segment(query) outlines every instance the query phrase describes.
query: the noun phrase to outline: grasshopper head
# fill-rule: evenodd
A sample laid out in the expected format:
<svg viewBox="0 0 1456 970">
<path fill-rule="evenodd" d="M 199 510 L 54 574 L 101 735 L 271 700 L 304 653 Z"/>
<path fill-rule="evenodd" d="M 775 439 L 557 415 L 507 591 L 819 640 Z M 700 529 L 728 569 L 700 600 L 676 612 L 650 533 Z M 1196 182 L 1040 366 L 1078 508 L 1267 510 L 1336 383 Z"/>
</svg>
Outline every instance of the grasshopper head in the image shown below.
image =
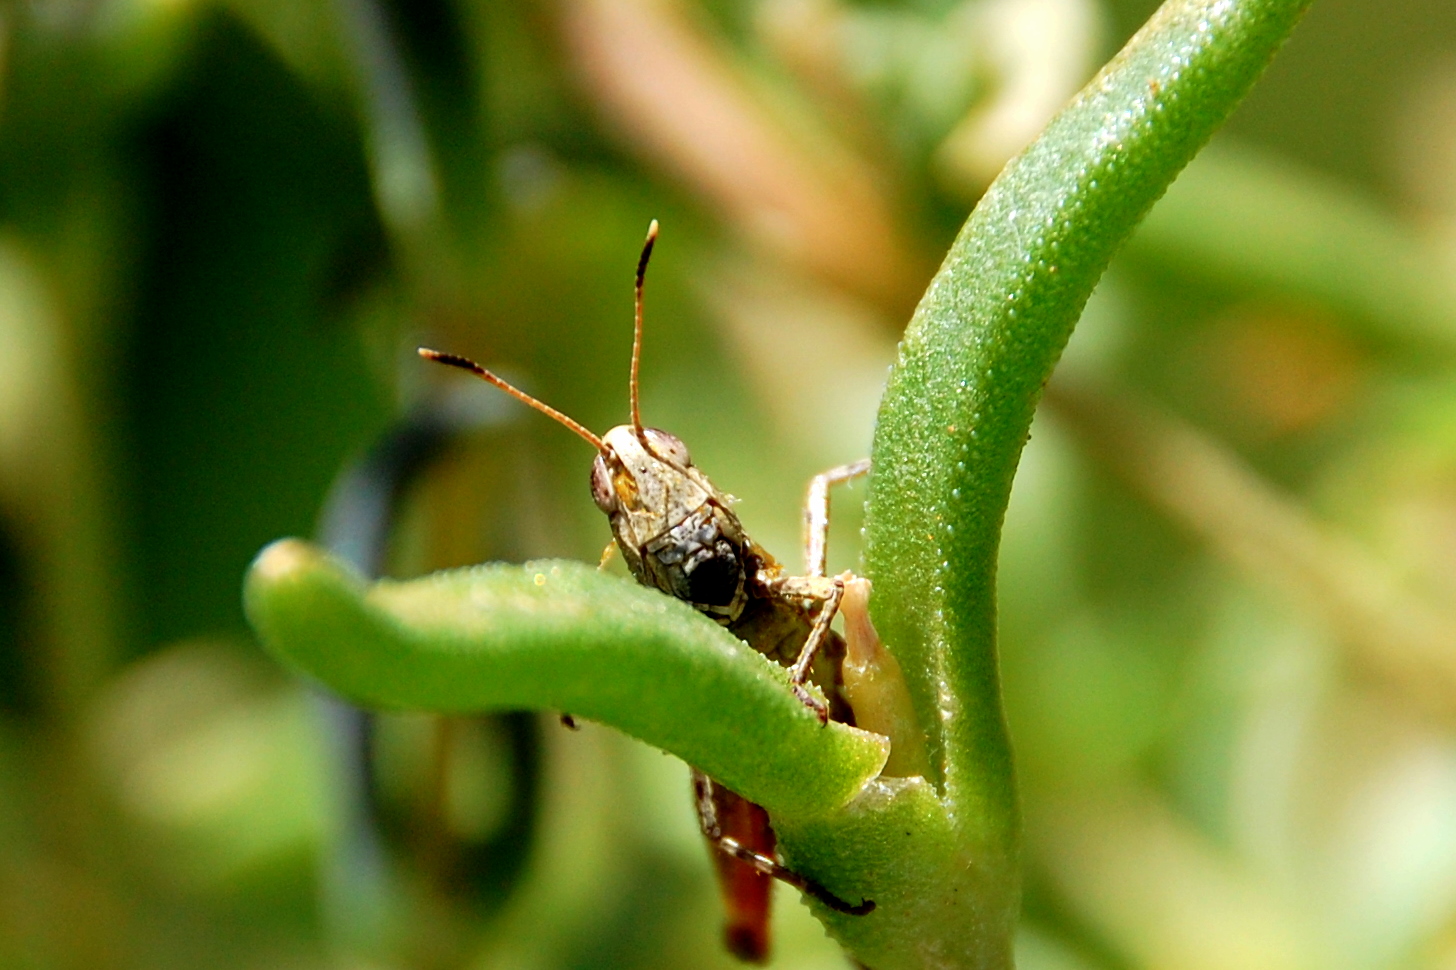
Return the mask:
<svg viewBox="0 0 1456 970">
<path fill-rule="evenodd" d="M 625 561 L 638 581 L 687 602 L 724 623 L 737 619 L 747 601 L 746 580 L 750 565 L 749 544 L 725 494 L 718 492 L 704 474 L 693 466 L 687 447 L 675 436 L 640 424 L 638 381 L 642 326 L 642 295 L 644 274 L 659 228 L 653 220 L 638 263 L 635 290 L 635 317 L 630 386 L 631 424 L 616 427 L 600 438 L 575 420 L 518 389 L 470 359 L 420 347 L 421 357 L 470 372 L 568 428 L 597 450 L 591 477 L 592 497 L 607 517 Z"/>
<path fill-rule="evenodd" d="M 744 599 L 745 564 L 743 528 L 729 508 L 729 500 L 693 465 L 687 448 L 677 437 L 656 429 L 622 425 L 602 437 L 603 447 L 592 466 L 591 487 L 594 501 L 608 517 L 618 545 L 631 571 L 642 583 L 654 586 L 715 616 L 732 620 L 741 610 Z"/>
</svg>

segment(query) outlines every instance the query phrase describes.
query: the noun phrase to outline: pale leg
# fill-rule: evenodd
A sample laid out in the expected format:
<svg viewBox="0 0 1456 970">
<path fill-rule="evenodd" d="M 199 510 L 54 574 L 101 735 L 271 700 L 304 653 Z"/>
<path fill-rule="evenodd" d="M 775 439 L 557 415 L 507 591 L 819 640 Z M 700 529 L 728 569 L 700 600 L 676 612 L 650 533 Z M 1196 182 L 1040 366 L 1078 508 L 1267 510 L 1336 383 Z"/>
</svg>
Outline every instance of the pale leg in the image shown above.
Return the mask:
<svg viewBox="0 0 1456 970">
<path fill-rule="evenodd" d="M 810 668 L 819 649 L 828 635 L 843 595 L 843 581 L 837 577 L 779 577 L 772 578 L 766 583 L 776 596 L 793 601 L 818 601 L 821 605 L 798 656 L 790 668 L 790 679 L 794 694 L 817 714 L 822 722 L 827 723 L 828 711 L 824 703 L 806 690 L 803 686 L 809 678 Z"/>
<path fill-rule="evenodd" d="M 825 577 L 827 555 L 827 535 L 829 524 L 830 488 L 835 485 L 845 483 L 869 473 L 870 459 L 862 460 L 831 469 L 816 476 L 810 482 L 804 511 L 806 576 L 815 577 Z"/>
<path fill-rule="evenodd" d="M 824 706 L 803 688 L 815 656 L 827 636 L 843 595 L 843 581 L 825 578 L 829 516 L 829 490 L 834 485 L 844 483 L 867 474 L 870 469 L 870 459 L 859 461 L 834 468 L 814 477 L 810 483 L 804 512 L 806 577 L 785 578 L 777 584 L 781 596 L 820 601 L 822 605 L 797 659 L 789 671 L 795 694 L 827 722 L 828 714 Z"/>
</svg>

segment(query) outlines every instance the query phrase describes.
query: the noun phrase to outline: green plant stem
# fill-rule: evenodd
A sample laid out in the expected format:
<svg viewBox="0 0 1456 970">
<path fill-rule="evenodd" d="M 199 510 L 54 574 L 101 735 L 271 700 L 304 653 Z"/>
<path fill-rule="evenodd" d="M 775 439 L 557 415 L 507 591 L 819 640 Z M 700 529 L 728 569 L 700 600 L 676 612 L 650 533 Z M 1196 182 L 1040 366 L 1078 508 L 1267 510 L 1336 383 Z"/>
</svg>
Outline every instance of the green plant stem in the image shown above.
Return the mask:
<svg viewBox="0 0 1456 970">
<path fill-rule="evenodd" d="M 1022 155 L 1011 162 L 974 211 L 914 315 L 882 402 L 875 438 L 866 530 L 866 565 L 876 593 L 871 612 L 906 673 L 946 801 L 968 843 L 978 847 L 980 864 L 1013 873 L 1019 842 L 1018 809 L 1010 751 L 1001 708 L 995 646 L 995 570 L 1001 528 L 1013 478 L 1039 396 L 1090 294 L 1114 253 L 1165 189 L 1243 97 L 1308 6 L 1308 0 L 1169 0 Z M 1014 892 L 1003 901 L 1008 923 L 1015 908 Z"/>
</svg>

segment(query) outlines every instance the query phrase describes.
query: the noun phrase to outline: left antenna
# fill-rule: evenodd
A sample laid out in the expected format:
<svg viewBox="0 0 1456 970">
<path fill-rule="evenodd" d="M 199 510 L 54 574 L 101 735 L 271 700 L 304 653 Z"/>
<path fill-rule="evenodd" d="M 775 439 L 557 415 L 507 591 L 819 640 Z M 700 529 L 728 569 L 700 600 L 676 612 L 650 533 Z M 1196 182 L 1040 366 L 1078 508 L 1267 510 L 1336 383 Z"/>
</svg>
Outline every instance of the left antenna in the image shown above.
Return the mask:
<svg viewBox="0 0 1456 970">
<path fill-rule="evenodd" d="M 586 440 L 600 452 L 605 453 L 606 449 L 602 439 L 573 419 L 519 389 L 469 358 L 421 347 L 417 351 L 422 358 L 470 372 L 527 405 L 545 414 Z"/>
</svg>

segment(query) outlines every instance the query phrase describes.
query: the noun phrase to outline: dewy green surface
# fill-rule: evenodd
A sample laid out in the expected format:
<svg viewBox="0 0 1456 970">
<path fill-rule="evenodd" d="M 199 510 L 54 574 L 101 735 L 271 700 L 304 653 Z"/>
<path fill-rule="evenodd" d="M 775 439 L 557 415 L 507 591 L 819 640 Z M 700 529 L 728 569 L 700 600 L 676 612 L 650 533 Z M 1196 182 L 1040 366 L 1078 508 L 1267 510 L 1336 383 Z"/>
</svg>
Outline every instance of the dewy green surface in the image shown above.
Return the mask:
<svg viewBox="0 0 1456 970">
<path fill-rule="evenodd" d="M 866 565 L 877 594 L 872 609 L 880 633 L 900 659 L 927 734 L 947 808 L 980 867 L 1011 874 L 1018 850 L 1017 798 L 1000 700 L 995 647 L 995 565 L 1012 480 L 1039 396 L 1087 299 L 1118 246 L 1247 91 L 1309 4 L 1307 0 L 1170 0 L 1026 151 L 1006 168 L 973 213 L 919 306 L 904 340 L 879 413 L 866 528 Z M 850 949 L 874 967 L 884 963 L 851 938 Z M 1016 908 L 1013 892 L 1001 901 L 1008 926 Z"/>
<path fill-rule="evenodd" d="M 449 711 L 543 706 L 596 718 L 676 753 L 769 808 L 789 863 L 849 900 L 874 899 L 879 908 L 864 918 L 815 911 L 853 956 L 876 970 L 1009 966 L 1018 894 L 1019 823 L 1011 757 L 1001 711 L 995 649 L 995 562 L 1010 487 L 1037 400 L 1086 300 L 1118 245 L 1243 95 L 1297 21 L 1309 0 L 1171 0 L 993 185 L 970 219 L 914 316 L 883 401 L 876 433 L 866 533 L 876 624 L 906 673 L 935 763 L 933 779 L 871 779 L 884 755 L 877 738 L 837 726 L 822 727 L 787 691 L 783 673 L 683 604 L 571 563 L 484 567 L 369 587 L 306 544 L 288 540 L 264 550 L 250 573 L 246 594 L 250 620 L 273 651 L 343 693 L 368 704 Z"/>
</svg>

